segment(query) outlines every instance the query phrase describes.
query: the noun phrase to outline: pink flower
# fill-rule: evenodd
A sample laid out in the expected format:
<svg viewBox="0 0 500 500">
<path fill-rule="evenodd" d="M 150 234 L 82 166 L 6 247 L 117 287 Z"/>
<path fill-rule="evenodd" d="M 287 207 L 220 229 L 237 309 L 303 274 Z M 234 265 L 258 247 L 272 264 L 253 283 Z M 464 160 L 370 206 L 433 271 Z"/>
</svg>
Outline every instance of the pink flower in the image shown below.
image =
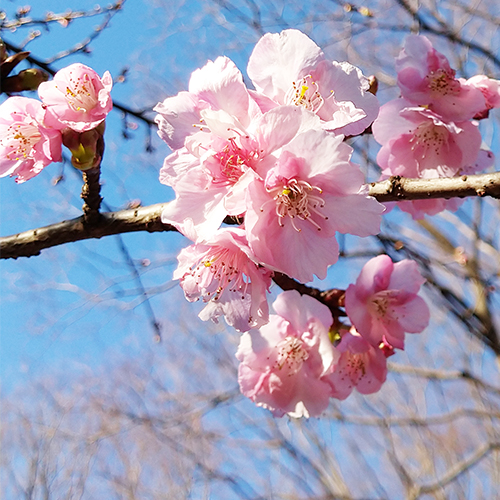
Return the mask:
<svg viewBox="0 0 500 500">
<path fill-rule="evenodd" d="M 378 117 L 372 127 L 374 138 L 383 146 L 377 156 L 377 160 L 384 176 L 397 175 L 413 178 L 430 178 L 452 176 L 471 172 L 471 167 L 477 164 L 480 153 L 481 136 L 477 126 L 468 120 L 457 123 L 445 121 L 431 110 L 420 107 L 412 107 L 410 103 L 404 99 L 395 99 L 382 106 Z"/>
<path fill-rule="evenodd" d="M 52 162 L 60 162 L 62 140 L 60 131 L 45 127 L 42 123 L 43 113 L 42 105 L 38 100 L 22 97 L 11 97 L 0 105 L 0 177 L 9 176 L 17 176 L 16 182 L 21 183 L 35 176 L 45 167 Z"/>
<path fill-rule="evenodd" d="M 445 56 L 434 49 L 431 43 L 424 35 L 409 35 L 406 40 L 404 47 L 396 61 L 396 68 L 398 75 L 398 83 L 403 97 L 414 105 L 425 106 L 448 121 L 463 121 L 471 119 L 479 112 L 485 108 L 485 100 L 481 91 L 463 79 L 455 79 L 455 72 L 450 66 Z"/>
<path fill-rule="evenodd" d="M 355 387 L 362 394 L 371 394 L 379 391 L 386 379 L 387 373 L 387 366 L 386 357 L 381 348 L 371 346 L 352 326 L 351 331 L 342 334 L 341 341 L 336 347 L 340 353 L 340 357 L 334 368 L 333 373 L 323 378 L 330 383 L 332 388 L 332 397 L 342 400 L 346 399 Z"/>
<path fill-rule="evenodd" d="M 359 69 L 346 62 L 328 61 L 319 47 L 304 34 L 297 30 L 289 29 L 277 34 L 268 33 L 262 37 L 256 45 L 250 57 L 247 71 L 258 92 L 266 97 L 254 96 L 255 100 L 266 110 L 270 105 L 269 98 L 277 105 L 297 105 L 315 113 L 321 118 L 323 129 L 346 135 L 357 135 L 364 131 L 376 118 L 379 107 L 377 98 L 368 92 L 369 84 Z"/>
<path fill-rule="evenodd" d="M 258 260 L 267 267 L 284 273 L 302 282 L 312 281 L 314 273 L 322 280 L 326 277 L 327 267 L 338 260 L 338 245 L 335 239 L 336 231 L 364 236 L 378 233 L 383 207 L 374 199 L 359 192 L 365 178 L 358 167 L 350 162 L 352 149 L 344 143 L 342 136 L 336 136 L 321 130 L 310 130 L 298 135 L 281 149 L 280 154 L 263 179 L 255 177 L 249 184 L 247 194 L 247 208 L 245 223 L 249 244 Z"/>
<path fill-rule="evenodd" d="M 223 315 L 227 323 L 239 331 L 246 331 L 254 327 L 258 327 L 268 322 L 268 307 L 266 293 L 271 284 L 271 272 L 255 264 L 251 259 L 251 253 L 246 242 L 244 230 L 236 228 L 218 230 L 209 241 L 192 245 L 182 250 L 178 257 L 179 265 L 174 274 L 174 279 L 179 279 L 187 299 L 192 302 L 201 299 L 207 304 L 198 316 L 204 321 L 211 319 L 217 323 L 217 318 Z"/>
<path fill-rule="evenodd" d="M 70 128 L 78 132 L 83 132 L 97 127 L 106 117 L 113 105 L 110 93 L 112 86 L 112 79 L 110 74 L 107 70 L 101 79 L 94 70 L 82 64 L 75 63 L 57 72 L 52 81 L 42 83 L 39 87 L 39 95 L 46 110 L 45 122 L 55 128 Z"/>
<path fill-rule="evenodd" d="M 176 199 L 167 206 L 162 215 L 162 222 L 173 224 L 182 232 L 186 224 L 193 224 L 199 239 L 207 239 L 217 230 L 227 215 L 242 215 L 246 212 L 245 195 L 248 185 L 258 174 L 269 162 L 274 163 L 275 159 L 271 154 L 293 138 L 298 130 L 317 125 L 319 120 L 315 115 L 310 115 L 295 107 L 290 106 L 275 108 L 255 118 L 245 130 L 236 118 L 221 110 L 217 111 L 207 109 L 200 111 L 205 123 L 204 130 L 186 138 L 185 142 L 186 146 L 174 152 L 166 158 L 160 173 L 160 182 L 173 187 L 176 193 Z"/>
<path fill-rule="evenodd" d="M 216 111 L 221 110 L 234 117 L 240 127 L 246 127 L 254 116 L 261 113 L 258 107 L 251 97 L 243 82 L 242 74 L 228 57 L 219 57 L 213 62 L 209 60 L 204 67 L 193 72 L 189 84 L 189 92 L 181 92 L 176 96 L 165 99 L 153 109 L 159 113 L 155 119 L 159 127 L 158 134 L 173 150 L 183 148 L 185 139 L 203 127 L 204 123 L 201 111 L 207 109 Z"/>
<path fill-rule="evenodd" d="M 404 349 L 404 333 L 419 333 L 428 325 L 430 314 L 427 306 L 421 297 L 416 294 L 425 280 L 420 274 L 416 263 L 406 259 L 394 264 L 388 255 L 380 255 L 367 262 L 363 268 L 355 284 L 351 284 L 346 291 L 345 304 L 346 312 L 352 323 L 362 337 L 375 347 L 379 347 L 381 343 L 387 343 L 396 348 Z"/>
<path fill-rule="evenodd" d="M 328 332 L 333 320 L 330 310 L 318 301 L 306 295 L 301 296 L 296 290 L 280 293 L 273 305 L 276 315 L 271 315 L 269 323 L 258 330 L 252 330 L 243 334 L 236 356 L 241 363 L 238 372 L 238 379 L 242 393 L 258 405 L 269 409 L 276 416 L 282 416 L 286 413 L 294 417 L 306 417 L 320 415 L 328 405 L 331 390 L 328 382 L 324 380 L 324 376 L 331 373 L 334 364 L 338 357 L 338 353 L 331 343 Z"/>
<path fill-rule="evenodd" d="M 473 118 L 478 119 L 488 118 L 489 110 L 491 109 L 500 107 L 500 80 L 497 80 L 489 78 L 484 75 L 477 75 L 468 79 L 467 83 L 478 89 L 482 92 L 485 99 L 485 108 L 479 112 Z"/>
</svg>

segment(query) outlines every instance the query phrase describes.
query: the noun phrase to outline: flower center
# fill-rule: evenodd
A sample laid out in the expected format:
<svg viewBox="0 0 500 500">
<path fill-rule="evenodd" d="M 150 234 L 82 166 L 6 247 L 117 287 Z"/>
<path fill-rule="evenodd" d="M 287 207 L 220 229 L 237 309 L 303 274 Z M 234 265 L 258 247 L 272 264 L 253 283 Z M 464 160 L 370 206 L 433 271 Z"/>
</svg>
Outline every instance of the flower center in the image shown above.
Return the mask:
<svg viewBox="0 0 500 500">
<path fill-rule="evenodd" d="M 421 157 L 424 158 L 429 150 L 433 150 L 435 154 L 439 154 L 448 138 L 448 132 L 444 127 L 440 127 L 431 122 L 427 122 L 419 125 L 415 130 L 413 136 L 410 140 L 411 148 L 412 151 L 419 152 Z"/>
<path fill-rule="evenodd" d="M 285 216 L 291 220 L 292 225 L 296 231 L 300 232 L 302 230 L 296 226 L 294 219 L 306 220 L 312 223 L 320 232 L 321 228 L 313 219 L 311 215 L 315 214 L 326 220 L 329 218 L 325 216 L 319 211 L 325 206 L 324 200 L 319 196 L 312 193 L 315 191 L 322 193 L 321 187 L 313 186 L 304 180 L 291 179 L 284 185 L 267 192 L 275 193 L 273 199 L 276 203 L 276 212 L 279 224 L 283 228 Z"/>
<path fill-rule="evenodd" d="M 353 383 L 356 385 L 366 374 L 365 356 L 362 353 L 358 354 L 350 353 L 346 362 L 346 370 L 347 374 Z"/>
<path fill-rule="evenodd" d="M 460 82 L 456 80 L 454 76 L 455 72 L 452 70 L 448 71 L 441 68 L 436 71 L 432 71 L 426 78 L 428 82 L 428 86 L 432 94 L 436 94 L 436 97 L 444 96 L 449 94 L 456 95 L 460 93 Z"/>
<path fill-rule="evenodd" d="M 212 184 L 230 186 L 235 184 L 247 169 L 250 168 L 258 157 L 257 152 L 238 145 L 235 138 L 230 138 L 227 143 L 221 150 L 213 155 L 213 160 L 206 163 L 209 174 L 212 178 Z"/>
<path fill-rule="evenodd" d="M 41 135 L 37 127 L 32 124 L 19 122 L 15 122 L 8 127 L 6 135 L 2 138 L 0 138 L 0 143 L 3 147 L 7 148 L 6 157 L 8 160 L 15 161 L 24 160 L 29 156 L 34 145 L 40 141 Z"/>
<path fill-rule="evenodd" d="M 304 348 L 304 344 L 302 340 L 295 337 L 288 336 L 277 344 L 278 355 L 276 363 L 279 370 L 280 369 L 287 368 L 290 376 L 298 372 L 301 368 L 304 361 L 308 359 L 309 355 L 307 351 Z"/>
<path fill-rule="evenodd" d="M 229 287 L 229 291 L 241 293 L 241 298 L 244 299 L 250 282 L 244 273 L 246 267 L 248 258 L 241 252 L 222 247 L 212 247 L 205 255 L 196 267 L 191 268 L 191 275 L 196 278 L 197 285 L 203 282 L 206 283 L 206 291 L 203 299 L 205 303 L 211 300 L 218 300 L 223 291 Z"/>
<path fill-rule="evenodd" d="M 377 316 L 381 318 L 396 319 L 396 315 L 394 307 L 395 297 L 391 295 L 391 291 L 389 290 L 387 291 L 379 292 L 375 294 L 371 300 L 372 309 Z"/>
<path fill-rule="evenodd" d="M 84 74 L 75 79 L 71 74 L 69 78 L 69 83 L 64 91 L 62 91 L 68 103 L 74 111 L 85 113 L 95 108 L 98 102 L 98 98 L 93 84 L 88 74 Z"/>
<path fill-rule="evenodd" d="M 303 106 L 304 108 L 313 112 L 317 112 L 322 107 L 324 100 L 319 91 L 319 87 L 317 83 L 313 81 L 311 75 L 307 75 L 297 82 L 292 82 L 292 86 L 285 95 L 285 104 L 290 105 Z"/>
</svg>

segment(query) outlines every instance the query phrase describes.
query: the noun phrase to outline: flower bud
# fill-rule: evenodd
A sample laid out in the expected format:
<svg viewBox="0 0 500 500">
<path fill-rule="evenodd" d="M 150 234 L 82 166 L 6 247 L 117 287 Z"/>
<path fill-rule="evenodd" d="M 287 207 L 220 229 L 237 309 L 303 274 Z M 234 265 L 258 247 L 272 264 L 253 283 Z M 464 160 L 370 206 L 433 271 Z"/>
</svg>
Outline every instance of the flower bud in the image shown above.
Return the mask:
<svg viewBox="0 0 500 500">
<path fill-rule="evenodd" d="M 3 83 L 2 88 L 3 92 L 14 92 L 33 91 L 37 90 L 40 84 L 48 80 L 49 76 L 45 71 L 35 68 L 31 68 L 22 71 L 17 75 L 6 78 Z"/>
<path fill-rule="evenodd" d="M 85 171 L 98 166 L 101 161 L 104 149 L 104 143 L 103 136 L 106 123 L 102 122 L 99 126 L 93 129 L 80 133 L 68 128 L 63 130 L 62 134 L 63 138 L 63 144 L 71 151 L 72 155 L 71 161 L 73 166 L 79 170 Z"/>
</svg>

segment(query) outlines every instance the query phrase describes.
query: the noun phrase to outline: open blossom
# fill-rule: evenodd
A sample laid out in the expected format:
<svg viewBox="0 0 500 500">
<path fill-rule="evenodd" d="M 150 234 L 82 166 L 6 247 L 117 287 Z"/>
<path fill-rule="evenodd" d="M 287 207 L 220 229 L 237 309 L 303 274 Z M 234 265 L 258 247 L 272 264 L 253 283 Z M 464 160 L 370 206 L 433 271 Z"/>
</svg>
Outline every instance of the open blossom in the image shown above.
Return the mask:
<svg viewBox="0 0 500 500">
<path fill-rule="evenodd" d="M 282 416 L 287 413 L 294 417 L 319 416 L 328 406 L 331 389 L 329 383 L 322 378 L 331 372 L 339 355 L 329 338 L 329 329 L 333 321 L 330 310 L 318 301 L 306 295 L 302 296 L 295 290 L 280 293 L 273 305 L 276 314 L 270 316 L 270 322 L 258 330 L 254 329 L 243 334 L 236 356 L 240 362 L 238 376 L 241 392 L 257 404 L 269 409 L 276 416 Z"/>
<path fill-rule="evenodd" d="M 388 255 L 380 255 L 367 262 L 363 268 L 355 284 L 351 284 L 346 291 L 345 304 L 346 313 L 354 326 L 361 336 L 373 346 L 378 347 L 382 344 L 388 344 L 395 348 L 404 349 L 404 333 L 420 333 L 428 324 L 430 316 L 428 307 L 422 298 L 417 295 L 421 285 L 425 282 L 419 271 L 416 263 L 406 259 L 394 264 Z"/>
<path fill-rule="evenodd" d="M 478 157 L 480 154 L 481 136 L 477 126 L 470 121 L 456 122 L 446 122 L 431 110 L 421 107 L 415 107 L 404 99 L 395 99 L 382 106 L 378 117 L 372 127 L 374 138 L 383 146 L 377 156 L 377 162 L 382 169 L 382 175 L 399 175 L 412 178 L 429 178 L 458 175 L 464 173 L 473 173 L 470 168 L 476 165 L 480 168 Z"/>
<path fill-rule="evenodd" d="M 61 129 L 68 127 L 78 132 L 82 132 L 93 129 L 103 121 L 112 108 L 112 100 L 110 94 L 112 86 L 112 79 L 110 74 L 107 70 L 101 79 L 93 69 L 79 63 L 75 63 L 57 72 L 53 80 L 40 84 L 38 92 L 46 111 L 45 121 L 52 127 Z"/>
<path fill-rule="evenodd" d="M 344 143 L 342 136 L 336 136 L 321 130 L 309 130 L 298 135 L 280 150 L 280 154 L 264 178 L 254 178 L 248 186 L 245 224 L 249 244 L 258 260 L 269 268 L 282 272 L 302 282 L 312 281 L 314 273 L 322 280 L 326 277 L 327 267 L 338 260 L 338 246 L 335 236 L 336 231 L 362 236 L 378 234 L 383 207 L 374 199 L 359 192 L 365 178 L 358 167 L 350 162 L 352 149 Z"/>
<path fill-rule="evenodd" d="M 463 121 L 471 119 L 485 108 L 485 99 L 482 92 L 473 84 L 469 81 L 455 78 L 455 72 L 450 66 L 445 56 L 434 49 L 431 43 L 424 35 L 411 35 L 406 38 L 404 47 L 396 61 L 397 79 L 403 97 L 414 105 L 427 106 L 434 112 L 442 116 L 444 120 L 455 121 Z"/>
<path fill-rule="evenodd" d="M 182 148 L 187 137 L 197 132 L 204 123 L 201 111 L 207 109 L 215 111 L 221 110 L 232 116 L 238 123 L 240 127 L 246 127 L 256 114 L 260 114 L 260 110 L 251 97 L 243 82 L 243 78 L 241 73 L 230 59 L 226 57 L 219 57 L 214 61 L 208 61 L 205 66 L 193 72 L 189 84 L 189 90 L 181 92 L 177 95 L 166 99 L 153 109 L 158 112 L 155 120 L 159 127 L 158 134 L 173 150 Z"/>
<path fill-rule="evenodd" d="M 227 323 L 239 331 L 246 331 L 254 327 L 258 327 L 268 322 L 268 306 L 266 294 L 271 284 L 271 272 L 255 264 L 250 258 L 251 253 L 246 242 L 244 230 L 237 228 L 226 228 L 217 231 L 209 241 L 192 245 L 182 250 L 178 257 L 179 265 L 174 274 L 174 279 L 179 279 L 186 297 L 190 301 L 202 300 L 207 304 L 198 317 L 205 321 L 209 319 L 216 321 L 218 317 L 224 316 Z"/>
<path fill-rule="evenodd" d="M 252 96 L 265 110 L 273 105 L 297 105 L 315 113 L 321 118 L 323 128 L 338 134 L 357 135 L 364 131 L 376 118 L 379 107 L 377 98 L 368 92 L 369 84 L 368 79 L 364 77 L 359 69 L 346 62 L 328 61 L 319 47 L 304 34 L 297 30 L 289 29 L 276 34 L 266 33 L 256 45 L 250 57 L 247 71 L 258 92 Z"/>
<path fill-rule="evenodd" d="M 288 142 L 301 130 L 316 126 L 319 121 L 317 117 L 292 106 L 283 106 L 269 111 L 257 117 L 249 123 L 247 128 L 242 127 L 240 121 L 222 110 L 217 111 L 206 109 L 200 112 L 205 124 L 203 130 L 187 138 L 184 147 L 175 151 L 166 158 L 160 173 L 160 182 L 173 187 L 176 193 L 176 199 L 166 207 L 162 214 L 162 222 L 175 225 L 180 231 L 185 231 L 185 226 L 192 223 L 200 239 L 209 238 L 220 226 L 226 215 L 244 215 L 246 208 L 245 194 L 249 182 L 265 170 L 268 163 L 274 163 L 275 159 L 271 154 Z"/>
<path fill-rule="evenodd" d="M 42 103 L 34 99 L 22 97 L 9 97 L 0 107 L 0 177 L 9 176 L 17 176 L 16 182 L 23 182 L 38 174 L 43 168 L 52 162 L 61 162 L 61 148 L 62 140 L 60 131 L 45 127 L 42 122 L 43 114 Z"/>
<path fill-rule="evenodd" d="M 484 75 L 477 75 L 468 79 L 467 83 L 478 89 L 482 92 L 485 99 L 485 108 L 474 115 L 474 119 L 479 119 L 488 118 L 489 110 L 491 109 L 500 107 L 500 80 L 497 80 L 489 78 Z"/>
<path fill-rule="evenodd" d="M 340 357 L 334 368 L 333 372 L 324 378 L 331 384 L 332 390 L 332 397 L 342 400 L 347 398 L 351 393 L 354 388 L 362 394 L 371 394 L 377 392 L 386 380 L 387 372 L 387 367 L 386 356 L 382 349 L 373 346 L 369 343 L 352 327 L 350 331 L 343 333 L 340 343 L 335 346 L 340 353 Z"/>
</svg>

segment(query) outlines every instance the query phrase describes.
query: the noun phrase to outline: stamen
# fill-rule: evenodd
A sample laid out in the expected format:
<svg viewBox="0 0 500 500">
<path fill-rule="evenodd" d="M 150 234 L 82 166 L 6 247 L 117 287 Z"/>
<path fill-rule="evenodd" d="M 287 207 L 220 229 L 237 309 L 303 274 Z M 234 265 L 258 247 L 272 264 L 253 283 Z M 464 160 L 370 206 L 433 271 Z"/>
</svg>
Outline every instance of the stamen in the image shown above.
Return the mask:
<svg viewBox="0 0 500 500">
<path fill-rule="evenodd" d="M 63 91 L 62 91 L 69 105 L 76 111 L 85 113 L 94 108 L 98 102 L 98 97 L 92 81 L 88 74 L 85 74 L 81 77 L 77 77 L 75 80 L 70 74 L 68 87 Z"/>
<path fill-rule="evenodd" d="M 324 100 L 319 91 L 319 87 L 317 83 L 313 81 L 311 75 L 307 75 L 298 82 L 292 82 L 292 86 L 285 95 L 285 104 L 291 105 L 302 106 L 306 109 L 316 113 L 323 106 Z"/>
<path fill-rule="evenodd" d="M 278 352 L 278 356 L 276 363 L 279 370 L 283 369 L 286 366 L 290 372 L 288 375 L 290 376 L 298 372 L 301 368 L 304 361 L 308 359 L 309 355 L 304 346 L 303 341 L 299 338 L 288 336 L 277 344 Z"/>
<path fill-rule="evenodd" d="M 295 179 L 291 179 L 286 185 L 272 189 L 266 189 L 272 194 L 274 193 L 273 201 L 276 203 L 276 213 L 280 227 L 284 227 L 285 216 L 289 218 L 293 227 L 298 233 L 302 230 L 296 226 L 295 218 L 310 222 L 320 232 L 322 227 L 312 218 L 312 213 L 319 216 L 326 221 L 328 217 L 321 213 L 320 209 L 324 208 L 325 204 L 324 200 L 318 196 L 311 193 L 316 190 L 320 193 L 323 191 L 318 187 L 314 186 L 307 182 Z M 265 205 L 270 202 L 270 200 L 262 205 L 261 210 L 262 212 Z"/>
<path fill-rule="evenodd" d="M 0 143 L 3 147 L 10 148 L 5 157 L 9 160 L 14 161 L 24 160 L 29 156 L 34 145 L 40 141 L 41 135 L 37 127 L 32 124 L 21 122 L 15 122 L 9 126 L 4 137 L 0 138 Z"/>
</svg>

